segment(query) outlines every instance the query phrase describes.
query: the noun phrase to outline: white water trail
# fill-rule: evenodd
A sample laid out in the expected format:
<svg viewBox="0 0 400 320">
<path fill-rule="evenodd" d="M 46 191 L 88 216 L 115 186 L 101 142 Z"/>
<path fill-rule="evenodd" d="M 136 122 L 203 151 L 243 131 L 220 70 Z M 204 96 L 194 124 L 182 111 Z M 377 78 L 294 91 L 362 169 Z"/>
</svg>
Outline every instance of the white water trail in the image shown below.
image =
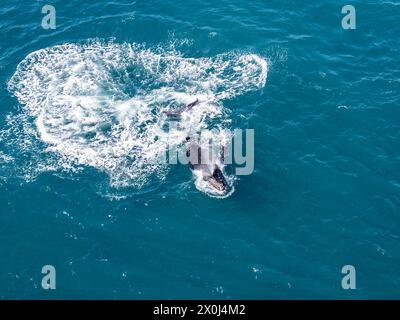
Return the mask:
<svg viewBox="0 0 400 320">
<path fill-rule="evenodd" d="M 47 165 L 45 161 L 39 166 L 42 171 L 81 166 L 89 166 L 106 173 L 110 178 L 111 185 L 116 187 L 127 186 L 142 188 L 154 177 L 163 180 L 168 172 L 168 164 L 154 161 L 159 154 L 164 151 L 168 135 L 165 131 L 166 119 L 163 110 L 179 107 L 199 99 L 200 103 L 189 112 L 185 112 L 175 133 L 175 144 L 181 144 L 189 130 L 214 129 L 222 133 L 230 124 L 228 113 L 221 102 L 225 99 L 231 99 L 246 92 L 259 89 L 265 85 L 268 68 L 267 62 L 261 57 L 254 54 L 231 52 L 208 58 L 187 58 L 174 49 L 168 48 L 150 49 L 138 44 L 122 44 L 94 41 L 84 44 L 64 44 L 33 52 L 20 63 L 8 84 L 9 91 L 16 96 L 22 107 L 21 114 L 14 115 L 25 122 L 21 131 L 8 129 L 23 135 L 24 139 L 17 137 L 15 141 L 24 141 L 25 146 L 34 145 L 34 140 L 39 140 L 46 147 L 33 151 L 44 155 L 50 153 L 58 155 L 56 162 Z M 201 184 L 195 183 L 198 188 L 202 188 Z M 17 121 L 9 120 L 11 125 Z"/>
</svg>

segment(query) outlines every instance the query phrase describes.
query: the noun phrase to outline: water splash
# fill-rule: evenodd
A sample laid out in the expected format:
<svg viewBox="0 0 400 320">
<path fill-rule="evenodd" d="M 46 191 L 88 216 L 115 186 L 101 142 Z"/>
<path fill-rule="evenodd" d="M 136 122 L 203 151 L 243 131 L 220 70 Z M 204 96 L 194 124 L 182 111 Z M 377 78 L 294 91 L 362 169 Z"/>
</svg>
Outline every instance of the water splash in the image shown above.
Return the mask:
<svg viewBox="0 0 400 320">
<path fill-rule="evenodd" d="M 167 120 L 162 111 L 168 108 L 178 107 L 199 99 L 200 103 L 191 112 L 183 113 L 181 123 L 176 133 L 176 144 L 181 144 L 188 130 L 215 129 L 220 132 L 231 124 L 227 112 L 222 103 L 223 99 L 231 99 L 246 92 L 265 86 L 268 67 L 266 61 L 257 55 L 231 52 L 208 58 L 187 58 L 171 46 L 150 49 L 140 44 L 130 44 L 104 43 L 100 41 L 91 41 L 84 44 L 64 44 L 36 51 L 28 55 L 18 66 L 8 85 L 8 90 L 16 96 L 22 107 L 20 114 L 11 116 L 8 129 L 1 132 L 3 137 L 11 132 L 19 136 L 13 140 L 21 142 L 19 147 L 41 155 L 40 172 L 48 170 L 73 169 L 88 165 L 108 174 L 112 187 L 128 186 L 142 189 L 154 177 L 160 180 L 165 179 L 169 165 L 153 161 L 164 147 L 168 135 L 164 130 Z M 197 183 L 197 188 L 203 188 Z"/>
</svg>

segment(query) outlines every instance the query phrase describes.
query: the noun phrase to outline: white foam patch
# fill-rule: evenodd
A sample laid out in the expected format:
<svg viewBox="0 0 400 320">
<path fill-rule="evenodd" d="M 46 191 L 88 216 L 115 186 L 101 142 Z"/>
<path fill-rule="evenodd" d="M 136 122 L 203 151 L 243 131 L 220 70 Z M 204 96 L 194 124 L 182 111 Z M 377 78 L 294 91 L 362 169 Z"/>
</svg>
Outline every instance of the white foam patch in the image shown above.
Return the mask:
<svg viewBox="0 0 400 320">
<path fill-rule="evenodd" d="M 187 104 L 199 98 L 200 103 L 189 112 L 184 112 L 179 127 L 174 131 L 176 145 L 182 143 L 189 129 L 215 129 L 220 131 L 230 123 L 221 100 L 232 98 L 265 85 L 268 69 L 266 61 L 258 55 L 232 52 L 209 58 L 187 58 L 172 48 L 159 48 L 152 50 L 140 44 L 120 44 L 95 41 L 85 44 L 66 44 L 48 48 L 31 53 L 20 63 L 8 84 L 8 90 L 17 97 L 22 107 L 22 114 L 14 115 L 25 120 L 22 130 L 13 130 L 25 137 L 19 141 L 24 141 L 25 146 L 38 139 L 45 147 L 34 151 L 44 154 L 52 153 L 57 155 L 57 164 L 61 169 L 83 166 L 90 166 L 107 173 L 113 186 L 130 186 L 141 188 L 155 176 L 159 179 L 164 179 L 168 171 L 168 165 L 154 161 L 160 153 L 164 152 L 167 135 L 165 131 L 166 117 L 162 111 Z M 47 170 L 55 170 L 53 162 Z"/>
<path fill-rule="evenodd" d="M 0 151 L 0 164 L 3 163 L 9 163 L 13 161 L 14 159 L 13 157 L 3 153 L 4 152 Z"/>
</svg>

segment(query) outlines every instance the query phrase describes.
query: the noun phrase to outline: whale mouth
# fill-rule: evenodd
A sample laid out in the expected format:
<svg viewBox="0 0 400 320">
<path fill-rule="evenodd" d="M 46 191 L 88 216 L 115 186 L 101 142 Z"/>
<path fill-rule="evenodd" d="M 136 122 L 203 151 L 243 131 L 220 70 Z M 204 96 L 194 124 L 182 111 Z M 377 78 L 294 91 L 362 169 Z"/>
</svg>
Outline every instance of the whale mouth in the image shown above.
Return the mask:
<svg viewBox="0 0 400 320">
<path fill-rule="evenodd" d="M 210 178 L 208 181 L 213 188 L 214 190 L 215 188 L 216 193 L 221 194 L 226 194 L 227 190 L 227 189 L 226 185 L 218 181 L 213 178 Z"/>
<path fill-rule="evenodd" d="M 212 188 L 215 193 L 219 195 L 224 195 L 226 194 L 228 190 L 227 186 L 227 182 L 221 170 L 222 169 L 216 168 L 213 173 L 212 176 L 208 177 L 206 180 Z"/>
</svg>

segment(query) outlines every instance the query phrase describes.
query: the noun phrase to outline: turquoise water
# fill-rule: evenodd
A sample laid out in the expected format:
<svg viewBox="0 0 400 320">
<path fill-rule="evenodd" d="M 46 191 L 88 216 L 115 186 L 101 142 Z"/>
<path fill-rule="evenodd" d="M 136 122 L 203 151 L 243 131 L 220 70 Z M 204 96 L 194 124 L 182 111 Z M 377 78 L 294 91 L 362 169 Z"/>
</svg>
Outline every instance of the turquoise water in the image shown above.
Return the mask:
<svg viewBox="0 0 400 320">
<path fill-rule="evenodd" d="M 329 0 L 311 4 L 298 1 L 77 1 L 51 1 L 57 11 L 57 29 L 43 30 L 41 9 L 48 1 L 2 1 L 0 10 L 0 299 L 64 298 L 181 299 L 203 298 L 218 299 L 399 298 L 400 272 L 400 154 L 400 70 L 399 65 L 400 3 L 396 1 L 352 1 L 357 13 L 357 30 L 343 30 L 341 9 L 347 2 Z M 224 199 L 214 199 L 195 187 L 190 170 L 184 166 L 152 168 L 121 151 L 131 136 L 104 136 L 101 141 L 82 133 L 82 120 L 117 121 L 109 113 L 120 101 L 137 97 L 154 102 L 160 95 L 158 89 L 172 86 L 190 94 L 227 94 L 219 102 L 230 121 L 229 128 L 252 128 L 255 132 L 255 169 L 252 175 L 235 177 L 233 194 Z M 41 268 L 49 263 L 57 269 L 57 290 L 45 291 L 41 288 Z M 343 290 L 341 268 L 348 263 L 356 268 L 357 290 Z M 142 56 L 143 66 L 157 55 L 166 65 L 155 71 L 131 62 L 132 57 Z M 220 71 L 221 82 L 217 91 L 201 85 Z M 94 90 L 98 93 L 97 99 L 71 104 L 71 96 L 87 95 Z M 251 68 L 254 56 L 268 63 L 268 74 L 263 75 L 259 64 Z M 82 105 L 91 107 L 90 113 L 74 117 L 75 107 Z M 225 73 L 224 63 L 236 70 Z M 70 96 L 56 96 L 68 89 Z M 121 154 L 112 158 L 110 149 Z M 173 76 L 165 81 L 167 70 Z"/>
</svg>

